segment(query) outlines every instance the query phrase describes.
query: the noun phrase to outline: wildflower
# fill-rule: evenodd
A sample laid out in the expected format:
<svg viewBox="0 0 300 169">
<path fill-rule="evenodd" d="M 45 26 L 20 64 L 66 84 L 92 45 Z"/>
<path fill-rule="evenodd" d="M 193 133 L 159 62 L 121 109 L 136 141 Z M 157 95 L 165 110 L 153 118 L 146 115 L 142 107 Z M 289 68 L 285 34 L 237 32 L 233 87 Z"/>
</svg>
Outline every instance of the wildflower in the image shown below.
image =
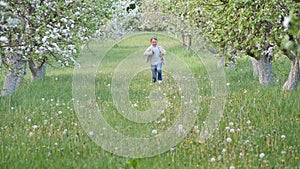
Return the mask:
<svg viewBox="0 0 300 169">
<path fill-rule="evenodd" d="M 229 169 L 235 169 L 235 167 L 234 166 L 230 166 Z"/>
<path fill-rule="evenodd" d="M 32 132 L 31 132 L 29 133 L 29 137 L 31 137 L 35 134 Z"/>
<path fill-rule="evenodd" d="M 249 124 L 252 122 L 249 120 L 248 119 L 246 123 Z"/>
<path fill-rule="evenodd" d="M 236 131 L 234 129 L 230 129 L 230 133 L 234 133 Z"/>
<path fill-rule="evenodd" d="M 58 115 L 62 114 L 62 111 L 58 111 Z"/>
<path fill-rule="evenodd" d="M 93 131 L 89 131 L 89 136 L 93 136 L 94 134 L 94 132 Z"/>
<path fill-rule="evenodd" d="M 152 134 L 157 134 L 157 130 L 153 129 L 155 130 L 152 130 Z"/>
<path fill-rule="evenodd" d="M 215 158 L 210 158 L 212 159 L 209 161 L 214 162 L 217 160 Z"/>
<path fill-rule="evenodd" d="M 227 138 L 226 140 L 229 144 L 232 140 L 231 138 Z"/>
<path fill-rule="evenodd" d="M 259 156 L 260 158 L 264 158 L 265 156 L 264 152 L 263 154 L 262 152 Z"/>
<path fill-rule="evenodd" d="M 235 124 L 232 122 L 230 122 L 229 125 L 232 126 Z"/>
<path fill-rule="evenodd" d="M 162 120 L 162 122 L 166 122 L 166 118 L 162 118 L 161 122 Z"/>
<path fill-rule="evenodd" d="M 189 144 L 193 144 L 193 141 L 190 141 Z"/>
<path fill-rule="evenodd" d="M 56 146 L 58 146 L 58 143 L 56 142 L 53 144 Z"/>
<path fill-rule="evenodd" d="M 281 135 L 281 139 L 284 140 L 286 138 L 285 135 Z"/>
<path fill-rule="evenodd" d="M 37 125 L 33 125 L 32 128 L 35 129 L 39 127 Z"/>
<path fill-rule="evenodd" d="M 179 124 L 178 127 L 178 132 L 181 133 L 185 133 L 185 131 L 182 124 Z"/>
</svg>

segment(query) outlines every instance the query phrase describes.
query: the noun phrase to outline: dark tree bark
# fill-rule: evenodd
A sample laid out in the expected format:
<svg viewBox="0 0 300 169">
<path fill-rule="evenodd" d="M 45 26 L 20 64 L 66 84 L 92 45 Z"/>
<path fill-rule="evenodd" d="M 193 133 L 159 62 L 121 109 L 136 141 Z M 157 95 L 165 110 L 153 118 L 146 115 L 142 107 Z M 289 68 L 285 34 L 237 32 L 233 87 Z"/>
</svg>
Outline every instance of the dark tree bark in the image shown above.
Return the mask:
<svg viewBox="0 0 300 169">
<path fill-rule="evenodd" d="M 31 70 L 32 79 L 35 80 L 41 80 L 44 76 L 45 78 L 46 72 L 46 63 L 47 62 L 43 61 L 39 64 L 36 64 L 32 61 L 34 60 L 29 59 L 28 61 L 30 72 Z"/>
</svg>

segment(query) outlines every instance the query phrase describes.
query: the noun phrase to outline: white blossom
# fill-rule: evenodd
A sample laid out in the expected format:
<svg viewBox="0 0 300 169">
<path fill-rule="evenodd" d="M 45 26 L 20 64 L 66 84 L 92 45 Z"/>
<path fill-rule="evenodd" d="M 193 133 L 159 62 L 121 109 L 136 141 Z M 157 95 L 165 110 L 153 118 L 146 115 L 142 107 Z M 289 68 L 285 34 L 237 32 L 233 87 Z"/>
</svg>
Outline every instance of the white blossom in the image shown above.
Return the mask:
<svg viewBox="0 0 300 169">
<path fill-rule="evenodd" d="M 0 1 L 0 6 L 7 7 L 7 3 L 2 1 Z"/>
<path fill-rule="evenodd" d="M 286 28 L 288 28 L 288 25 L 291 20 L 290 16 L 286 16 L 285 18 L 284 16 L 283 26 Z"/>
<path fill-rule="evenodd" d="M 8 39 L 5 37 L 1 36 L 0 38 L 0 42 L 1 41 L 5 43 L 8 43 Z"/>
</svg>

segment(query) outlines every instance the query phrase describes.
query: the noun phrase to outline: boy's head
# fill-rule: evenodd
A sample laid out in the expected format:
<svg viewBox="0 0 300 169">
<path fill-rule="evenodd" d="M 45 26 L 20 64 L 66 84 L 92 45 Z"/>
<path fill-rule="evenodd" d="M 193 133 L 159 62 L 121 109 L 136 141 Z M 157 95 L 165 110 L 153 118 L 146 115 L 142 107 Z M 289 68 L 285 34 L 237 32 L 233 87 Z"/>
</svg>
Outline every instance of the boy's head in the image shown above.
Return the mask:
<svg viewBox="0 0 300 169">
<path fill-rule="evenodd" d="M 152 36 L 150 39 L 150 44 L 151 42 L 152 46 L 156 46 L 157 44 L 157 37 L 156 36 Z"/>
</svg>

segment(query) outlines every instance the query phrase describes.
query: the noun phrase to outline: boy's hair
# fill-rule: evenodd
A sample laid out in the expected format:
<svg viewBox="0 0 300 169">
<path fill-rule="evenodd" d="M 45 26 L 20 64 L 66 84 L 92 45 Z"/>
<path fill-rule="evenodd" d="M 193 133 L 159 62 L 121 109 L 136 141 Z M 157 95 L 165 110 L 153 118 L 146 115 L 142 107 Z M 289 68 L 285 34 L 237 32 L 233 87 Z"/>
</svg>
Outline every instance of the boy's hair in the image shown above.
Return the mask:
<svg viewBox="0 0 300 169">
<path fill-rule="evenodd" d="M 150 39 L 150 41 L 151 43 L 153 39 L 157 41 L 157 37 L 156 36 L 152 36 Z"/>
</svg>

